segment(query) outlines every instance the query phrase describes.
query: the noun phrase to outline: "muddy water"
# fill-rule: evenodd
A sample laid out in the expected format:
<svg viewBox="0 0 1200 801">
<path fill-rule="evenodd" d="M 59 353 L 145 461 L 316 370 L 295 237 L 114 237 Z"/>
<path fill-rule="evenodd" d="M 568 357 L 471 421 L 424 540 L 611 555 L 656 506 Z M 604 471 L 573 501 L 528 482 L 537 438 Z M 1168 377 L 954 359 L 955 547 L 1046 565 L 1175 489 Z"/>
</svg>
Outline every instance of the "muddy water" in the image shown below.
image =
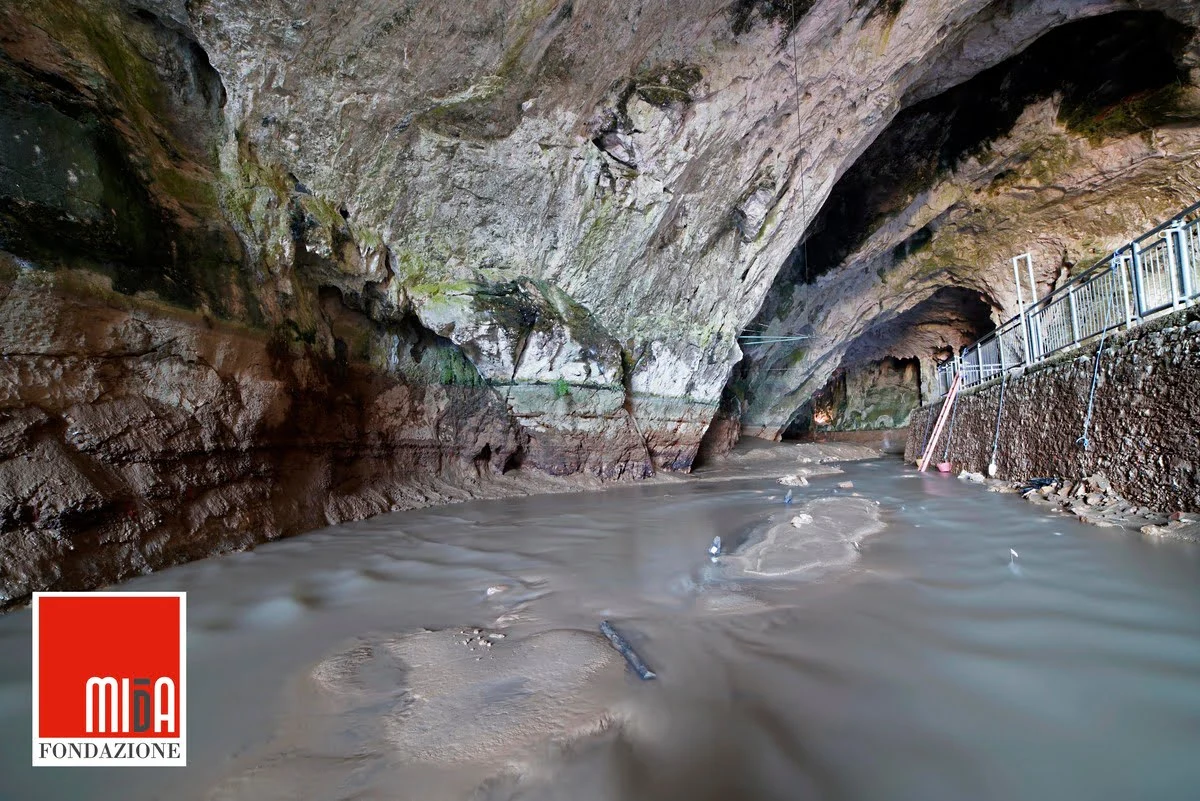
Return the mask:
<svg viewBox="0 0 1200 801">
<path fill-rule="evenodd" d="M 1200 782 L 1200 549 L 1089 527 L 940 475 L 917 476 L 894 460 L 846 465 L 845 475 L 814 478 L 784 507 L 783 489 L 768 479 L 713 480 L 470 504 L 384 516 L 134 580 L 122 589 L 189 592 L 189 766 L 184 769 L 34 769 L 29 767 L 29 614 L 0 618 L 0 799 L 422 799 L 954 799 L 1146 800 L 1195 798 Z M 640 683 L 594 632 L 602 618 L 614 620 L 660 677 Z M 724 552 L 712 562 L 705 551 L 719 534 Z"/>
</svg>

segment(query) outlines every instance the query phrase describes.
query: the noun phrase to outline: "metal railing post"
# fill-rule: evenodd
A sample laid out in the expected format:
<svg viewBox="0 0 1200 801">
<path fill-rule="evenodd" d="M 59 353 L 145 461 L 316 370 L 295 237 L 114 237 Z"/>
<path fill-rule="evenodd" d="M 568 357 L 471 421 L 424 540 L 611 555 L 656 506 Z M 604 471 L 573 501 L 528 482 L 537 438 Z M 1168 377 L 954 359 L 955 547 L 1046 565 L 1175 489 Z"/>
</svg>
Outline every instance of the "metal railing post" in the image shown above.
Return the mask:
<svg viewBox="0 0 1200 801">
<path fill-rule="evenodd" d="M 1140 247 L 1136 241 L 1130 244 L 1130 248 L 1136 311 L 1136 316 L 1139 324 L 1145 315 L 1146 305 L 1144 278 L 1142 270 Z"/>
<path fill-rule="evenodd" d="M 1029 338 L 1025 313 L 1025 306 L 1023 300 L 1021 288 L 1021 282 L 1018 264 L 1020 257 L 1013 257 L 1012 263 L 1014 278 L 1014 282 L 1017 294 L 1018 308 L 1018 316 L 1021 320 L 1021 324 L 1025 329 L 1025 334 L 1023 338 L 1023 347 L 1026 365 L 1030 362 L 1029 342 Z"/>
<path fill-rule="evenodd" d="M 1023 310 L 1020 316 L 1021 322 L 1024 332 L 1025 365 L 1032 365 L 1034 362 L 1033 353 L 1032 330 L 1032 325 L 1029 316 L 1028 310 Z"/>
<path fill-rule="evenodd" d="M 1080 334 L 1077 307 L 1075 301 L 1075 284 L 1071 282 L 1068 286 L 1067 298 L 1072 332 L 1072 345 L 1078 345 L 1080 341 Z"/>
<path fill-rule="evenodd" d="M 978 383 L 983 383 L 985 379 L 984 371 L 983 352 L 982 347 L 977 344 L 976 349 L 977 362 L 979 367 L 979 376 Z"/>
<path fill-rule="evenodd" d="M 1027 313 L 1029 318 L 1029 323 L 1031 334 L 1031 351 L 1033 358 L 1033 363 L 1039 362 L 1045 358 L 1045 344 L 1043 334 L 1043 324 L 1042 315 L 1050 308 L 1048 306 L 1038 309 L 1031 308 Z"/>
<path fill-rule="evenodd" d="M 1119 256 L 1119 252 L 1113 256 L 1114 267 L 1119 266 L 1122 295 L 1123 297 L 1127 330 L 1132 329 L 1134 322 L 1134 313 L 1131 303 L 1127 261 Z"/>
<path fill-rule="evenodd" d="M 1184 227 L 1184 239 L 1188 246 L 1189 264 L 1191 271 L 1193 296 L 1200 296 L 1200 287 L 1195 285 L 1195 278 L 1200 276 L 1200 239 L 1200 216 Z"/>
<path fill-rule="evenodd" d="M 1033 334 L 1035 322 L 1033 316 L 1037 302 L 1036 285 L 1032 268 L 1032 258 L 1030 253 L 1024 255 L 1030 286 L 1030 300 L 1029 309 L 1026 313 L 1029 322 L 1030 342 L 1031 364 L 1035 361 L 1041 361 L 1042 339 L 1039 331 L 1035 342 Z M 1040 328 L 1040 316 L 1037 323 Z"/>
<path fill-rule="evenodd" d="M 1019 256 L 1012 259 L 1012 263 L 1014 275 L 1015 288 L 1017 293 L 1018 309 L 1023 312 L 1024 310 L 1024 305 L 1021 288 L 1021 282 L 1018 264 L 1019 260 L 1023 257 Z"/>
<path fill-rule="evenodd" d="M 1177 308 L 1181 305 L 1179 271 L 1179 262 L 1177 249 L 1175 245 L 1175 239 L 1170 229 L 1164 233 L 1164 239 L 1167 245 L 1168 257 L 1168 273 L 1170 278 L 1171 294 L 1171 304 L 1173 308 Z"/>
<path fill-rule="evenodd" d="M 1178 254 L 1179 272 L 1182 290 L 1182 298 L 1184 302 L 1190 304 L 1194 291 L 1192 284 L 1190 259 L 1192 254 L 1189 253 L 1186 229 L 1182 226 L 1177 226 L 1172 232 L 1176 238 L 1176 253 Z"/>
<path fill-rule="evenodd" d="M 1006 364 L 1003 339 L 1003 327 L 997 329 L 997 347 L 999 356 L 1000 368 L 1000 372 L 1002 376 L 1006 369 Z"/>
</svg>

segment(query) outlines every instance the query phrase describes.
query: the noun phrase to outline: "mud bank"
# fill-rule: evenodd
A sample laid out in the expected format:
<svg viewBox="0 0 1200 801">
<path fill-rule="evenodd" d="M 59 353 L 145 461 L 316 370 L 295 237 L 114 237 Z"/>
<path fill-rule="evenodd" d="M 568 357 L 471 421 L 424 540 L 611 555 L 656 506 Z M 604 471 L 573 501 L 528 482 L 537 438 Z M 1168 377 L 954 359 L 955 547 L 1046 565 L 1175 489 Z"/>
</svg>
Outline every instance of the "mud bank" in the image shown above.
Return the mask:
<svg viewBox="0 0 1200 801">
<path fill-rule="evenodd" d="M 753 438 L 745 438 L 730 453 L 705 464 L 695 470 L 692 477 L 704 480 L 720 480 L 754 478 L 810 477 L 842 473 L 839 463 L 875 459 L 882 455 L 881 448 L 864 445 L 841 443 L 771 443 Z"/>
<path fill-rule="evenodd" d="M 1009 379 L 999 417 L 998 477 L 1011 480 L 1050 476 L 1076 481 L 1098 473 L 1107 478 L 1116 494 L 1140 506 L 1166 512 L 1200 510 L 1200 366 L 1200 311 L 1191 308 L 1108 339 L 1102 353 L 1086 450 L 1082 443 L 1093 374 L 1096 345 L 1066 354 Z M 960 397 L 949 447 L 949 459 L 956 469 L 987 473 L 998 416 L 1000 385 L 999 380 Z M 911 462 L 921 453 L 931 409 L 936 416 L 938 405 L 914 411 L 905 456 Z M 934 451 L 938 461 L 943 457 L 946 436 Z"/>
<path fill-rule="evenodd" d="M 861 549 L 860 541 L 883 530 L 878 503 L 864 498 L 846 497 L 828 497 L 813 500 L 797 508 L 795 514 L 782 514 L 782 520 L 774 521 L 760 536 L 740 547 L 726 560 L 731 574 L 774 579 L 792 577 L 810 578 L 834 570 L 847 568 L 856 561 Z"/>
<path fill-rule="evenodd" d="M 494 783 L 519 782 L 537 758 L 567 748 L 618 725 L 624 662 L 598 635 L 580 631 L 552 630 L 521 636 L 469 628 L 366 637 L 346 650 L 327 657 L 306 675 L 298 676 L 288 695 L 286 715 L 265 754 L 213 790 L 207 801 L 236 801 L 280 797 L 335 797 L 346 784 L 346 773 L 328 770 L 329 763 L 347 762 L 352 782 L 404 786 L 424 798 L 471 798 Z M 348 732 L 345 723 L 358 717 L 371 723 Z"/>
<path fill-rule="evenodd" d="M 836 443 L 853 444 L 876 448 L 888 454 L 898 454 L 903 453 L 910 430 L 906 426 L 901 428 L 849 431 L 837 431 L 821 432 L 814 435 L 809 439 L 800 439 L 802 443 L 811 442 L 816 444 L 829 443 Z"/>
</svg>

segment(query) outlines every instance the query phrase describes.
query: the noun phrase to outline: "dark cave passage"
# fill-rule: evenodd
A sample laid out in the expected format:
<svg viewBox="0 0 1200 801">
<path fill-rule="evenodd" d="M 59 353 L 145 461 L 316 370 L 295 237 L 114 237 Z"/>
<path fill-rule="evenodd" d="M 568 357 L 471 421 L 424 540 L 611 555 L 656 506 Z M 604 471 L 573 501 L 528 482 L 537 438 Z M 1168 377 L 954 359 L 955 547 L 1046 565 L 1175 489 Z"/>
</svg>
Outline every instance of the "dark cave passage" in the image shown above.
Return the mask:
<svg viewBox="0 0 1200 801">
<path fill-rule="evenodd" d="M 1063 25 L 1040 38 L 1022 53 L 941 94 L 903 109 L 868 149 L 842 176 L 801 242 L 797 244 L 777 280 L 783 284 L 810 283 L 841 264 L 889 217 L 905 209 L 915 197 L 968 156 L 987 153 L 988 143 L 1007 133 L 1030 103 L 1057 95 L 1061 97 L 1059 120 L 1067 129 L 1092 137 L 1135 132 L 1162 123 L 1170 113 L 1180 85 L 1187 79 L 1179 60 L 1192 31 L 1158 12 L 1129 11 L 1112 13 Z M 933 232 L 923 229 L 896 250 L 896 261 L 928 244 Z"/>
<path fill-rule="evenodd" d="M 992 304 L 977 291 L 962 287 L 948 286 L 937 290 L 929 297 L 904 312 L 878 319 L 849 345 L 842 360 L 843 367 L 891 356 L 899 358 L 926 357 L 952 344 L 956 336 L 966 345 L 993 330 Z"/>
<path fill-rule="evenodd" d="M 828 382 L 797 410 L 782 435 L 782 440 L 800 440 L 830 432 L 870 431 L 901 428 L 907 425 L 911 412 L 921 404 L 921 367 L 918 358 L 897 358 L 889 356 L 879 360 L 858 362 L 838 368 Z"/>
<path fill-rule="evenodd" d="M 965 344 L 974 341 L 993 330 L 992 305 L 979 292 L 959 287 L 944 287 L 907 311 L 876 321 L 849 345 L 836 369 L 825 384 L 795 410 L 781 435 L 784 440 L 805 439 L 822 433 L 900 428 L 906 425 L 911 412 L 923 402 L 922 367 L 951 356 Z"/>
</svg>

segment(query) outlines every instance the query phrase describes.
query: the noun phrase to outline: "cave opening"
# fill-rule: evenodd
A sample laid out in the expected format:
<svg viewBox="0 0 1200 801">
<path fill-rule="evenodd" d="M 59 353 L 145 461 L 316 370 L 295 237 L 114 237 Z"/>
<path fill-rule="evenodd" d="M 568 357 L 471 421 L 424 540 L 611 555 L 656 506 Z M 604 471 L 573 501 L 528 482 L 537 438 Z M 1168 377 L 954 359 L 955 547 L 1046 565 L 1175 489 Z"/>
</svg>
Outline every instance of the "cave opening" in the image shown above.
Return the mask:
<svg viewBox="0 0 1200 801">
<path fill-rule="evenodd" d="M 796 410 L 781 436 L 782 441 L 805 441 L 811 439 L 814 433 L 814 397 L 807 400 Z M 829 383 L 822 391 L 823 392 L 830 389 Z"/>
<path fill-rule="evenodd" d="M 824 385 L 798 406 L 779 435 L 783 441 L 808 440 L 835 433 L 900 429 L 907 425 L 911 413 L 925 401 L 928 389 L 922 381 L 923 370 L 931 370 L 933 365 L 995 329 L 992 301 L 977 291 L 948 285 L 901 313 L 880 318 L 847 345 L 839 364 Z"/>
<path fill-rule="evenodd" d="M 995 330 L 993 303 L 977 290 L 958 286 L 943 286 L 928 297 L 903 312 L 878 318 L 848 345 L 842 360 L 843 366 L 878 360 L 886 356 L 907 357 L 931 357 L 933 353 L 946 347 L 960 348 Z"/>
<path fill-rule="evenodd" d="M 780 438 L 785 441 L 811 440 L 828 434 L 891 430 L 905 427 L 912 412 L 921 404 L 921 367 L 918 357 L 885 356 L 881 359 L 857 362 L 839 367 L 822 388 L 816 392 L 796 410 Z"/>
<path fill-rule="evenodd" d="M 1181 59 L 1192 30 L 1158 11 L 1120 11 L 1065 24 L 1043 35 L 1021 53 L 934 97 L 916 103 L 901 111 L 836 183 L 827 200 L 785 263 L 779 278 L 780 284 L 811 283 L 846 261 L 888 217 L 900 211 L 968 156 L 986 154 L 989 143 L 1008 133 L 1029 104 L 1052 97 L 1059 98 L 1058 122 L 1068 130 L 1092 138 L 1139 132 L 1167 121 L 1188 78 Z M 897 262 L 929 242 L 933 231 L 921 230 L 894 252 Z"/>
<path fill-rule="evenodd" d="M 985 165 L 998 157 L 997 142 L 1011 133 L 1030 104 L 1047 102 L 1057 128 L 1094 144 L 1174 124 L 1187 124 L 1189 74 L 1183 63 L 1194 29 L 1158 11 L 1129 10 L 1112 12 L 1063 24 L 1048 31 L 1019 53 L 930 98 L 912 98 L 836 182 L 820 211 L 786 258 L 752 326 L 766 327 L 791 313 L 797 287 L 809 286 L 863 252 L 882 279 L 898 264 L 935 245 L 943 219 L 937 216 L 901 241 L 890 241 L 887 250 L 868 249 L 869 239 L 891 219 L 904 213 L 926 192 L 970 160 Z M 999 304 L 969 286 L 970 278 L 954 277 L 946 263 L 934 262 L 946 272 L 925 274 L 926 281 L 941 288 L 900 314 L 883 302 L 874 318 L 852 341 L 834 351 L 838 371 L 821 392 L 836 394 L 836 382 L 875 370 L 887 358 L 919 360 L 914 393 L 925 402 L 919 375 L 925 375 L 926 393 L 934 363 L 992 330 Z M 754 359 L 733 379 L 746 387 L 744 409 L 769 408 L 782 392 L 768 375 L 797 360 L 777 348 L 765 354 L 770 363 Z M 800 405 L 779 435 L 790 438 L 811 432 L 820 408 Z M 995 164 L 996 172 L 1045 157 L 1037 144 Z M 805 303 L 806 314 L 819 313 L 826 303 L 815 294 Z M 805 405 L 811 399 L 798 392 L 794 402 Z"/>
</svg>

